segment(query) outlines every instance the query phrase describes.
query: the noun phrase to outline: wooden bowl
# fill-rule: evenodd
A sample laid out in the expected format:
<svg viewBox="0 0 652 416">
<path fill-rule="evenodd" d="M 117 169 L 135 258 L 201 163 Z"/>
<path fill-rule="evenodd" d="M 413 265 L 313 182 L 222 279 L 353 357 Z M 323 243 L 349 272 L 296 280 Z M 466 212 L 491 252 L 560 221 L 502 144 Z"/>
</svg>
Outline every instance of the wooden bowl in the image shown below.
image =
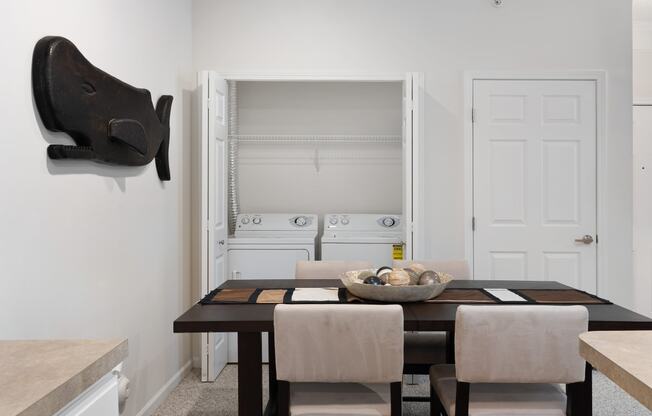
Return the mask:
<svg viewBox="0 0 652 416">
<path fill-rule="evenodd" d="M 381 302 L 401 303 L 414 302 L 420 302 L 432 299 L 440 295 L 452 279 L 451 275 L 441 274 L 446 282 L 430 285 L 408 285 L 404 286 L 378 285 L 365 284 L 358 277 L 362 272 L 375 271 L 369 269 L 367 270 L 359 270 L 346 272 L 341 278 L 341 280 L 349 292 L 355 296 L 363 299 Z"/>
</svg>

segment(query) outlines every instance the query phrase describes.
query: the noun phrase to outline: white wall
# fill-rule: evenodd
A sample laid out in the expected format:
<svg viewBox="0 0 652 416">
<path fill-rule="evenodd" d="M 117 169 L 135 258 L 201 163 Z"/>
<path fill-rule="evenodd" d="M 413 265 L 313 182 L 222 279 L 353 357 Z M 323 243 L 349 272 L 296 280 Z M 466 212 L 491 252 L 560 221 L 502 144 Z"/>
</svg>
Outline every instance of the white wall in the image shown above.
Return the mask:
<svg viewBox="0 0 652 416">
<path fill-rule="evenodd" d="M 272 144 L 241 144 L 239 151 L 239 195 L 241 212 L 301 212 L 323 214 L 335 212 L 358 213 L 402 213 L 402 146 L 399 142 L 394 144 Z M 375 82 L 237 82 L 239 134 L 282 135 L 312 134 L 333 135 L 387 135 L 400 137 L 402 133 L 402 82 Z"/>
<path fill-rule="evenodd" d="M 607 146 L 608 181 L 606 185 L 608 228 L 599 232 L 601 241 L 608 242 L 607 265 L 600 293 L 618 303 L 632 305 L 632 200 L 631 155 L 632 149 L 631 102 L 632 98 L 631 1 L 593 0 L 506 0 L 503 8 L 494 8 L 489 0 L 432 1 L 428 0 L 356 0 L 344 2 L 332 0 L 313 1 L 289 0 L 271 2 L 257 1 L 193 0 L 193 60 L 195 69 L 212 69 L 228 73 L 362 73 L 421 71 L 425 73 L 425 212 L 426 243 L 422 255 L 437 258 L 455 258 L 464 256 L 464 213 L 463 116 L 463 74 L 465 70 L 550 71 L 586 70 L 606 70 L 608 87 Z"/>
<path fill-rule="evenodd" d="M 0 274 L 0 338 L 89 338 L 128 337 L 130 348 L 125 370 L 132 383 L 126 415 L 135 415 L 190 359 L 190 337 L 172 334 L 172 321 L 190 306 L 190 239 L 189 106 L 186 90 L 195 84 L 191 68 L 191 2 L 176 0 L 107 0 L 89 1 L 79 0 L 3 2 L 0 30 L 0 55 L 4 57 L 0 79 L 0 112 L 3 138 L 0 142 Z M 132 85 L 149 89 L 156 100 L 161 94 L 172 94 L 170 162 L 172 182 L 160 183 L 153 163 L 141 168 L 110 167 L 88 162 L 53 162 L 46 158 L 48 143 L 73 143 L 65 134 L 54 134 L 44 129 L 33 104 L 30 75 L 32 52 L 36 40 L 46 35 L 62 35 L 71 39 L 92 63 Z"/>
<path fill-rule="evenodd" d="M 633 94 L 635 103 L 643 101 L 647 103 L 652 103 L 652 0 L 634 0 L 632 16 L 633 22 Z"/>
</svg>

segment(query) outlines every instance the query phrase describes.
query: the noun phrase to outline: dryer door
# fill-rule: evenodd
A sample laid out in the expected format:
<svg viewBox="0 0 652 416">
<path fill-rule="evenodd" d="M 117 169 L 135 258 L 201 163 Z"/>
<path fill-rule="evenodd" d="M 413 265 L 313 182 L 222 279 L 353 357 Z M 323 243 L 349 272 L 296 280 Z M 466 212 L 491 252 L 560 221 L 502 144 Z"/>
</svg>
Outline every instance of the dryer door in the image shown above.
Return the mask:
<svg viewBox="0 0 652 416">
<path fill-rule="evenodd" d="M 321 249 L 322 253 L 322 260 L 366 261 L 372 262 L 373 266 L 377 268 L 384 266 L 392 266 L 393 258 L 393 252 L 394 244 L 380 243 L 322 243 Z M 396 240 L 395 244 L 400 244 L 400 240 Z"/>
</svg>

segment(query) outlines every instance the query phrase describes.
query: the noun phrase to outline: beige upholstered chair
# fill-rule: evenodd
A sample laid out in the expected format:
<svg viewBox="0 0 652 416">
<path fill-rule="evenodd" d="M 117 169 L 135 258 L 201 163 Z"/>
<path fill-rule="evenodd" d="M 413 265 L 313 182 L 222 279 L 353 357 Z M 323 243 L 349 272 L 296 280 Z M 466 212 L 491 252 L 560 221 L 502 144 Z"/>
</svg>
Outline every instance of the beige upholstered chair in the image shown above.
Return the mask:
<svg viewBox="0 0 652 416">
<path fill-rule="evenodd" d="M 373 268 L 373 263 L 366 261 L 297 261 L 296 265 L 295 274 L 295 279 L 338 279 L 345 271 L 368 269 Z"/>
<path fill-rule="evenodd" d="M 405 374 L 428 374 L 431 365 L 448 362 L 452 362 L 451 350 L 447 354 L 447 334 L 444 332 L 410 332 L 405 334 Z M 414 263 L 422 264 L 425 268 L 450 274 L 456 279 L 461 280 L 467 280 L 471 278 L 468 263 L 464 260 L 435 261 L 433 260 L 395 260 L 392 267 L 399 268 L 405 268 Z"/>
<path fill-rule="evenodd" d="M 445 261 L 423 260 L 394 260 L 393 267 L 398 268 L 405 268 L 410 266 L 411 264 L 416 263 L 423 265 L 427 269 L 443 272 L 452 275 L 455 279 L 462 280 L 467 280 L 471 278 L 468 263 L 464 260 L 451 260 Z"/>
<path fill-rule="evenodd" d="M 401 414 L 401 389 L 403 358 L 403 308 L 399 305 L 276 305 L 274 313 L 276 372 L 278 383 L 278 410 L 280 415 L 328 415 L 332 414 L 397 416 Z"/>
<path fill-rule="evenodd" d="M 582 306 L 506 305 L 480 306 L 461 305 L 457 310 L 455 329 L 455 343 L 456 365 L 436 365 L 431 368 L 431 415 L 437 415 L 443 412 L 449 416 L 486 415 L 557 415 L 576 414 L 582 411 L 583 401 L 575 399 L 574 395 L 582 392 L 582 385 L 588 371 L 585 361 L 579 356 L 579 334 L 588 329 L 588 310 Z M 568 398 L 557 384 L 566 384 Z"/>
</svg>

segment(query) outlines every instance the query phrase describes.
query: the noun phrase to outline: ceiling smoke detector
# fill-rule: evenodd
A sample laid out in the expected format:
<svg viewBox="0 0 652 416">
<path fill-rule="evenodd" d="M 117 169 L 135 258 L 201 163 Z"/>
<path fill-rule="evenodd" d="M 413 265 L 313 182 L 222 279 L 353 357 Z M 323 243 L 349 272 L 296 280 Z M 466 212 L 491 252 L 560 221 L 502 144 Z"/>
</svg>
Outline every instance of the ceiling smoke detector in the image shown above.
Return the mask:
<svg viewBox="0 0 652 416">
<path fill-rule="evenodd" d="M 504 0 L 491 0 L 491 2 L 494 6 L 495 7 L 502 7 L 504 2 Z"/>
</svg>

